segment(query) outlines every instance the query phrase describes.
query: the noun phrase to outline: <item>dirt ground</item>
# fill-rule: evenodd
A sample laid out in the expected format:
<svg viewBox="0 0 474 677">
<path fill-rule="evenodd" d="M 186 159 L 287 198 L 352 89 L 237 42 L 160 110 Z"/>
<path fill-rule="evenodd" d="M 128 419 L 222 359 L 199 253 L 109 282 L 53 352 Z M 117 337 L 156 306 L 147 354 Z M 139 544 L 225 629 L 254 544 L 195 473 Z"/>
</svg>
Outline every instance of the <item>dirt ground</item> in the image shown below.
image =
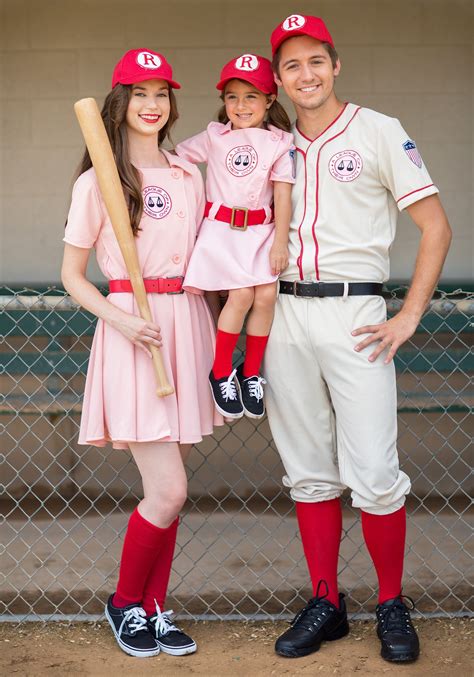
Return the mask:
<svg viewBox="0 0 474 677">
<path fill-rule="evenodd" d="M 4 622 L 0 627 L 0 674 L 17 674 L 22 676 L 111 675 L 119 677 L 132 671 L 137 675 L 162 674 L 168 676 L 203 675 L 220 677 L 237 674 L 241 677 L 284 675 L 341 675 L 354 672 L 363 675 L 418 675 L 467 677 L 473 673 L 473 651 L 470 639 L 471 622 L 467 619 L 444 620 L 436 619 L 415 621 L 422 645 L 422 653 L 417 663 L 405 665 L 391 665 L 379 657 L 379 643 L 375 635 L 373 622 L 352 621 L 350 636 L 333 643 L 324 643 L 320 651 L 308 657 L 297 659 L 287 659 L 274 655 L 273 648 L 274 640 L 288 625 L 284 622 L 183 622 L 182 627 L 194 637 L 199 646 L 198 653 L 185 657 L 174 657 L 163 654 L 153 658 L 141 659 L 129 657 L 118 649 L 106 623 L 51 623 L 46 625 L 27 623 L 20 626 Z"/>
</svg>

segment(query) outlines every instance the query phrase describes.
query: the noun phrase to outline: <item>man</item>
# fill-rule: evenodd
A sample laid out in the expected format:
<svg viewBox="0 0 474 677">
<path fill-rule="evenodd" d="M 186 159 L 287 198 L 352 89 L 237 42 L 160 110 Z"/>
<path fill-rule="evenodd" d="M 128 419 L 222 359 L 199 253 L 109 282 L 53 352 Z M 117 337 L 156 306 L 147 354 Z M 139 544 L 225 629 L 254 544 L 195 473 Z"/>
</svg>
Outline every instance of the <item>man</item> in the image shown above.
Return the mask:
<svg viewBox="0 0 474 677">
<path fill-rule="evenodd" d="M 290 264 L 281 279 L 276 314 L 266 354 L 267 402 L 270 426 L 287 474 L 283 479 L 296 503 L 297 516 L 314 595 L 276 644 L 277 654 L 293 657 L 306 655 L 319 649 L 321 641 L 342 638 L 349 630 L 344 601 L 338 590 L 337 566 L 342 526 L 340 495 L 349 486 L 354 506 L 360 508 L 364 538 L 378 575 L 379 598 L 376 612 L 383 659 L 399 662 L 417 659 L 420 645 L 401 591 L 406 523 L 404 500 L 410 489 L 410 479 L 399 468 L 396 444 L 396 388 L 393 358 L 398 348 L 413 335 L 437 283 L 451 238 L 451 231 L 437 193 L 413 141 L 395 119 L 338 99 L 333 87 L 341 66 L 330 32 L 319 17 L 291 15 L 276 28 L 271 37 L 275 78 L 295 106 L 296 184 L 293 190 L 293 215 L 290 230 Z M 381 288 L 389 273 L 389 252 L 395 233 L 397 209 L 405 209 L 422 233 L 412 284 L 401 311 L 388 322 Z"/>
</svg>

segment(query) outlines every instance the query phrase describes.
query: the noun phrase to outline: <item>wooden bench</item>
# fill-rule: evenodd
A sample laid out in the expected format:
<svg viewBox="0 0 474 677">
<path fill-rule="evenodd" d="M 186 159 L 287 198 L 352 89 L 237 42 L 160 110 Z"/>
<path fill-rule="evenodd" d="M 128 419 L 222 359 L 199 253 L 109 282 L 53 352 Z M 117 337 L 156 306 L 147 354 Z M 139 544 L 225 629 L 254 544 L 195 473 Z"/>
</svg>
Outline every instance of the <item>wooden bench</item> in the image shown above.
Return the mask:
<svg viewBox="0 0 474 677">
<path fill-rule="evenodd" d="M 82 392 L 91 342 L 96 320 L 92 315 L 79 308 L 61 289 L 18 291 L 3 288 L 0 292 L 0 333 L 2 340 L 0 347 L 0 380 L 2 384 L 0 400 L 0 414 L 44 416 L 50 417 L 80 413 L 82 405 Z M 398 373 L 398 412 L 403 413 L 440 412 L 466 412 L 472 410 L 474 395 L 470 381 L 474 367 L 472 347 L 474 330 L 474 294 L 464 292 L 456 294 L 448 288 L 452 295 L 433 301 L 411 342 L 400 349 L 395 361 Z M 401 308 L 401 300 L 389 288 L 387 301 L 390 316 Z"/>
</svg>

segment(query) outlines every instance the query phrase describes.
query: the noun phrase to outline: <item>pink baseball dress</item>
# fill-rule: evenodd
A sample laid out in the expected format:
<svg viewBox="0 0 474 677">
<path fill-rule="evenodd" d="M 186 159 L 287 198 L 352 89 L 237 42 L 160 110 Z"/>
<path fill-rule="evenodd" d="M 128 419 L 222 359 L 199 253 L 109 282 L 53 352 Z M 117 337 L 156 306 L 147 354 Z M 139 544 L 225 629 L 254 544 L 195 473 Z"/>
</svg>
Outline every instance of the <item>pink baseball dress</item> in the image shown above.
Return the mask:
<svg viewBox="0 0 474 677">
<path fill-rule="evenodd" d="M 212 365 L 215 336 L 214 323 L 203 295 L 148 293 L 148 299 L 154 320 L 160 327 L 163 340 L 162 357 L 170 381 L 175 389 L 175 394 L 162 398 L 157 397 L 155 377 L 150 358 L 117 330 L 98 319 L 88 367 L 79 437 L 79 443 L 103 446 L 110 440 L 115 448 L 128 448 L 129 442 L 169 441 L 196 443 L 213 431 L 213 426 L 223 423 L 221 416 L 216 412 L 208 384 L 208 375 Z M 138 255 L 144 278 L 184 276 L 195 242 L 204 209 L 203 181 L 197 168 L 183 159 L 166 153 L 171 168 L 142 168 L 144 209 L 139 235 L 135 238 Z M 64 241 L 77 247 L 95 249 L 98 263 L 106 279 L 126 279 L 128 275 L 104 204 L 101 197 L 94 170 L 90 169 L 79 177 L 74 186 Z M 108 296 L 109 302 L 127 312 L 139 315 L 133 293 L 113 293 Z"/>
<path fill-rule="evenodd" d="M 295 183 L 293 135 L 272 126 L 268 129 L 254 128 L 233 130 L 230 122 L 226 124 L 211 121 L 206 130 L 177 145 L 176 150 L 178 155 L 193 163 L 207 163 L 206 198 L 212 205 L 209 214 L 204 220 L 185 276 L 184 287 L 190 291 L 203 290 L 224 290 L 249 287 L 274 282 L 278 276 L 272 275 L 269 256 L 274 237 L 274 225 L 272 213 L 273 193 L 272 181 Z M 213 217 L 221 205 L 229 207 L 243 207 L 251 210 L 264 209 L 266 216 L 262 224 L 249 226 L 245 231 L 232 229 L 229 223 L 217 220 Z"/>
</svg>

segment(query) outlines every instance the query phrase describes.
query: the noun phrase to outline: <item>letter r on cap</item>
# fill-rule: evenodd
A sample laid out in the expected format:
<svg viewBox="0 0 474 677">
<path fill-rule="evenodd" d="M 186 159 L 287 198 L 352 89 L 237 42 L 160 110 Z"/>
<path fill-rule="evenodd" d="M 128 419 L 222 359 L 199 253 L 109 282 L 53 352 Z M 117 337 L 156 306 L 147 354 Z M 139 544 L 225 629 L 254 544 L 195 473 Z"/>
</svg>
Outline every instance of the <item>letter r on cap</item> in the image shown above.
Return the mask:
<svg viewBox="0 0 474 677">
<path fill-rule="evenodd" d="M 293 30 L 300 27 L 304 25 L 305 21 L 304 17 L 300 15 L 290 15 L 282 24 L 283 29 L 287 31 Z"/>
</svg>

